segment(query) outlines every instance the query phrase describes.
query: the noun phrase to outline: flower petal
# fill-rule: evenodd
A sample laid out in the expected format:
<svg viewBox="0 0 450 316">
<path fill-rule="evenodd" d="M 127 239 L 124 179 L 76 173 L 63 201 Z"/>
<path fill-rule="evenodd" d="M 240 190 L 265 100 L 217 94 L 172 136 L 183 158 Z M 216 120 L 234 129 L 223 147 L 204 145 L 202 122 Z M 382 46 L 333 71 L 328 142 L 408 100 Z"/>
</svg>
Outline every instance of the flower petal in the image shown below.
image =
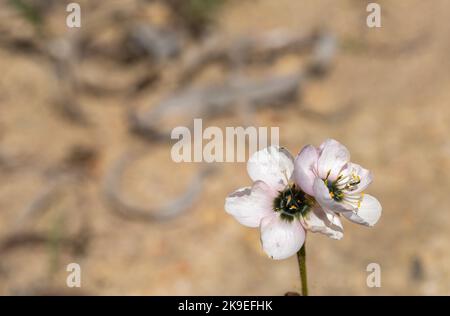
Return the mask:
<svg viewBox="0 0 450 316">
<path fill-rule="evenodd" d="M 341 144 L 333 139 L 328 139 L 319 147 L 320 153 L 318 161 L 318 174 L 320 178 L 325 179 L 327 178 L 331 181 L 335 181 L 343 167 L 349 162 L 350 158 L 350 154 L 346 147 Z"/>
<path fill-rule="evenodd" d="M 317 166 L 317 162 L 319 157 L 317 149 L 313 145 L 308 145 L 304 147 L 296 158 L 294 164 L 294 170 L 293 177 L 296 184 L 306 193 L 310 195 L 314 194 L 313 188 L 314 180 L 317 176 L 316 174 Z"/>
<path fill-rule="evenodd" d="M 381 205 L 377 199 L 371 195 L 365 194 L 359 208 L 356 212 L 353 211 L 341 213 L 348 219 L 353 222 L 367 226 L 374 226 L 378 221 L 382 213 L 382 209 Z"/>
<path fill-rule="evenodd" d="M 275 190 L 282 190 L 290 179 L 294 168 L 293 158 L 289 152 L 286 149 L 274 146 L 270 146 L 255 153 L 251 156 L 247 164 L 247 171 L 250 177 L 254 182 L 259 180 L 263 181 Z"/>
<path fill-rule="evenodd" d="M 274 214 L 274 215 L 266 217 L 261 221 L 261 240 L 263 248 L 267 255 L 273 259 L 278 260 L 285 259 L 297 253 L 302 246 L 305 240 L 305 230 L 297 219 L 295 219 L 289 222 L 280 218 L 279 214 Z"/>
<path fill-rule="evenodd" d="M 250 227 L 256 227 L 260 226 L 262 218 L 273 213 L 272 207 L 273 207 L 272 203 L 276 193 L 265 183 L 261 181 L 256 181 L 250 189 L 250 187 L 242 188 L 234 192 L 227 197 L 225 201 L 225 211 L 234 217 L 240 224 Z"/>
<path fill-rule="evenodd" d="M 305 229 L 309 230 L 312 232 L 318 232 L 323 234 L 333 239 L 340 240 L 343 236 L 343 227 L 338 215 L 331 211 L 325 210 L 318 206 L 316 206 L 303 217 L 303 222 Z"/>
<path fill-rule="evenodd" d="M 322 208 L 335 212 L 345 212 L 352 211 L 353 209 L 350 204 L 346 204 L 335 201 L 331 196 L 328 188 L 322 179 L 316 178 L 313 187 L 315 200 L 322 206 Z"/>
</svg>

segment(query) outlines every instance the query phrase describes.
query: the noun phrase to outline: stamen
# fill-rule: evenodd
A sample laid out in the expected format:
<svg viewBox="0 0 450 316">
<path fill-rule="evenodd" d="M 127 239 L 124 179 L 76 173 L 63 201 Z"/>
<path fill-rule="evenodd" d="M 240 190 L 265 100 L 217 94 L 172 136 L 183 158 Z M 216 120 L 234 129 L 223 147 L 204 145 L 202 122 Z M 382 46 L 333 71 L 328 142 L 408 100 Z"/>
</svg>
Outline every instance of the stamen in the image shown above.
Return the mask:
<svg viewBox="0 0 450 316">
<path fill-rule="evenodd" d="M 343 177 L 341 173 L 336 181 L 336 184 L 339 185 L 343 185 L 347 184 L 348 180 L 349 180 L 349 176 L 348 175 L 344 176 Z"/>
<path fill-rule="evenodd" d="M 331 171 L 328 172 L 326 179 L 323 180 L 329 191 L 330 196 L 334 201 L 342 203 L 349 205 L 357 211 L 361 206 L 364 195 L 363 193 L 352 193 L 350 192 L 356 190 L 361 182 L 361 177 L 353 170 L 344 174 L 340 174 L 334 182 L 330 182 L 329 177 Z"/>
<path fill-rule="evenodd" d="M 361 193 L 361 197 L 359 202 L 358 203 L 358 210 L 361 206 L 361 202 L 362 203 L 364 197 L 364 193 Z"/>
<path fill-rule="evenodd" d="M 359 194 L 349 195 L 348 194 L 344 196 L 343 202 L 353 207 L 358 209 L 360 208 L 363 196 L 363 194 Z"/>
<path fill-rule="evenodd" d="M 332 199 L 338 202 L 345 202 L 355 207 L 360 204 L 361 196 L 360 194 L 350 195 L 349 192 L 356 190 L 361 182 L 360 176 L 353 171 L 344 175 L 345 174 L 340 174 L 336 180 L 331 184 L 328 178 L 330 171 L 327 176 L 328 177 L 324 181 L 325 185 L 328 187 L 330 196 Z"/>
</svg>

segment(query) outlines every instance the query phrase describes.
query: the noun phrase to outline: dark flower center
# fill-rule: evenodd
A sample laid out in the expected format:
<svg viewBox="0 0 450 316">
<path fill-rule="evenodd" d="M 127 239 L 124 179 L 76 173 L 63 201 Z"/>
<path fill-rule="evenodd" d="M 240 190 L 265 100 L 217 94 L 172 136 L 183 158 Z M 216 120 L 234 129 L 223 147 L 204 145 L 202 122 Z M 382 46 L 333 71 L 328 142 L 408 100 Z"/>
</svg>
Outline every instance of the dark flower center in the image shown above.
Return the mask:
<svg viewBox="0 0 450 316">
<path fill-rule="evenodd" d="M 305 215 L 309 211 L 310 207 L 314 204 L 314 200 L 301 190 L 294 184 L 287 186 L 285 190 L 280 192 L 278 196 L 275 198 L 273 208 L 275 212 L 280 212 L 281 218 L 290 222 L 295 218 L 299 219 L 299 217 Z"/>
<path fill-rule="evenodd" d="M 338 186 L 336 182 L 332 182 L 328 180 L 324 180 L 325 185 L 327 186 L 330 193 L 331 198 L 336 201 L 338 202 L 342 201 L 344 197 L 344 193 L 343 192 Z"/>
</svg>

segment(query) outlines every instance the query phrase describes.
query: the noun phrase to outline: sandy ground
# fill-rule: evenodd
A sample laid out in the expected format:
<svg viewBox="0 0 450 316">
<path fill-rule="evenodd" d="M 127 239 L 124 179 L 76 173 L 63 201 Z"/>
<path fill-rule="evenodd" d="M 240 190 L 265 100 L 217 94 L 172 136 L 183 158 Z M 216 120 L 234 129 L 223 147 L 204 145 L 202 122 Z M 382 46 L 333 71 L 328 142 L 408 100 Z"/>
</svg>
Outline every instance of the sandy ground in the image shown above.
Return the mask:
<svg viewBox="0 0 450 316">
<path fill-rule="evenodd" d="M 65 286 L 67 263 L 78 262 L 82 269 L 82 291 L 91 294 L 193 295 L 281 295 L 288 291 L 299 291 L 297 263 L 294 258 L 278 262 L 268 259 L 261 250 L 258 230 L 241 226 L 223 211 L 224 197 L 235 189 L 250 184 L 243 164 L 221 164 L 208 180 L 199 200 L 191 211 L 165 223 L 137 221 L 117 216 L 105 202 L 101 191 L 105 174 L 115 160 L 130 147 L 142 146 L 148 149 L 148 154 L 131 167 L 124 182 L 124 190 L 140 205 L 157 205 L 182 190 L 199 166 L 194 164 L 175 164 L 170 159 L 170 144 L 148 144 L 127 132 L 127 108 L 148 102 L 165 90 L 162 84 L 135 97 L 79 95 L 83 109 L 93 123 L 86 126 L 70 122 L 62 117 L 51 104 L 58 83 L 48 65 L 36 57 L 0 49 L 0 154 L 6 162 L 0 166 L 0 239 L 4 240 L 14 232 L 37 232 L 49 237 L 46 242 L 29 240 L 15 245 L 0 255 L 0 294 L 25 294 L 46 291 L 72 294 L 77 292 Z M 382 29 L 368 29 L 365 24 L 367 1 L 279 1 L 261 0 L 256 1 L 231 1 L 217 14 L 216 31 L 230 38 L 247 34 L 254 35 L 279 27 L 306 33 L 318 27 L 325 27 L 337 36 L 340 48 L 330 75 L 305 87 L 303 101 L 286 108 L 272 108 L 258 112 L 253 118 L 255 126 L 280 126 L 280 143 L 294 153 L 307 143 L 317 144 L 329 136 L 338 139 L 350 149 L 354 161 L 372 170 L 376 178 L 369 191 L 383 204 L 383 217 L 373 229 L 345 222 L 345 237 L 338 242 L 316 234 L 309 234 L 307 240 L 308 269 L 311 295 L 450 295 L 450 254 L 448 250 L 450 217 L 450 106 L 450 25 L 448 21 L 450 2 L 443 0 L 425 1 L 415 0 L 379 1 L 382 7 Z M 60 192 L 43 215 L 23 219 L 21 215 L 35 198 L 70 172 L 65 169 L 66 156 L 79 147 L 94 149 L 94 158 L 75 180 L 59 183 Z M 92 59 L 81 65 L 88 75 L 99 67 L 104 80 L 124 80 L 139 68 L 116 68 L 105 61 Z M 302 106 L 325 114 L 341 110 L 349 104 L 356 104 L 356 109 L 339 120 L 323 121 L 304 116 L 295 108 Z M 382 288 L 366 287 L 366 266 L 373 262 L 381 264 Z M 242 118 L 235 114 L 207 121 L 209 125 L 232 126 L 242 124 Z M 80 247 L 66 245 L 59 240 L 69 235 L 80 241 Z M 26 35 L 28 31 L 14 18 L 17 33 Z M 289 68 L 290 62 L 288 58 L 278 64 L 279 69 Z M 217 69 L 204 74 L 206 80 L 215 77 Z M 52 23 L 63 22 L 64 11 Z M 3 19 L 2 29 L 13 27 Z"/>
</svg>

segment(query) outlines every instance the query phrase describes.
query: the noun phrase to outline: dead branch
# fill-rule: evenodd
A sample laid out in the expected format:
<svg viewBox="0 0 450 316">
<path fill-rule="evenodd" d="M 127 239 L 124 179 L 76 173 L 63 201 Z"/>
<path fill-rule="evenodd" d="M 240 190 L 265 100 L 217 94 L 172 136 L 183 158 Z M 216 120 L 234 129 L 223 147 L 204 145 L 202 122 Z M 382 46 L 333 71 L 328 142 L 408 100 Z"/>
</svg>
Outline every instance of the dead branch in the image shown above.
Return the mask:
<svg viewBox="0 0 450 316">
<path fill-rule="evenodd" d="M 137 153 L 126 153 L 118 160 L 108 172 L 105 178 L 104 187 L 104 195 L 107 202 L 117 214 L 125 218 L 149 221 L 164 221 L 172 219 L 177 216 L 184 213 L 189 210 L 197 199 L 202 190 L 204 178 L 210 174 L 213 170 L 211 167 L 202 169 L 193 179 L 187 187 L 186 191 L 179 196 L 171 199 L 168 204 L 157 207 L 145 207 L 134 204 L 125 197 L 121 187 L 121 181 L 126 168 L 136 159 Z"/>
<path fill-rule="evenodd" d="M 200 47 L 195 48 L 188 52 L 181 64 L 181 69 L 178 78 L 178 86 L 182 86 L 191 80 L 198 73 L 209 65 L 215 63 L 219 63 L 225 65 L 229 65 L 233 63 L 237 54 L 239 55 L 242 61 L 247 63 L 256 62 L 266 62 L 282 55 L 290 53 L 301 54 L 311 51 L 317 41 L 319 34 L 315 33 L 308 35 L 300 35 L 284 30 L 275 30 L 258 37 L 243 37 L 230 43 L 224 43 L 223 38 L 215 37 L 207 39 Z"/>
<path fill-rule="evenodd" d="M 322 34 L 316 40 L 309 63 L 304 70 L 300 69 L 289 75 L 268 77 L 264 79 L 248 79 L 239 74 L 239 81 L 235 77 L 231 77 L 221 85 L 210 85 L 200 88 L 187 88 L 173 93 L 155 107 L 142 113 L 132 112 L 129 117 L 130 130 L 153 141 L 166 141 L 170 140 L 169 132 L 163 130 L 159 123 L 168 117 L 185 117 L 188 122 L 194 118 L 199 117 L 207 118 L 220 115 L 235 110 L 237 106 L 254 108 L 262 106 L 276 106 L 294 100 L 298 96 L 304 82 L 324 74 L 330 66 L 336 50 L 336 42 L 333 36 L 326 34 Z M 290 40 L 279 41 L 286 44 L 266 44 L 266 47 L 278 48 L 293 45 Z M 242 61 L 242 57 L 238 57 L 237 61 Z"/>
<path fill-rule="evenodd" d="M 253 107 L 272 105 L 278 105 L 283 102 L 295 99 L 300 88 L 300 83 L 304 77 L 301 73 L 295 73 L 291 75 L 272 77 L 261 80 L 257 80 L 243 79 L 239 82 L 230 80 L 222 85 L 208 87 L 196 89 L 188 89 L 175 93 L 161 103 L 155 108 L 141 115 L 135 113 L 131 113 L 129 123 L 132 131 L 145 137 L 151 140 L 161 140 L 170 141 L 170 135 L 168 131 L 162 133 L 158 123 L 161 119 L 174 115 L 186 117 L 188 121 L 192 121 L 193 118 L 198 117 L 208 118 L 216 115 L 220 115 L 233 110 L 233 106 L 240 104 L 244 104 Z M 241 100 L 245 100 L 245 103 L 240 103 Z"/>
<path fill-rule="evenodd" d="M 87 225 L 83 225 L 81 229 L 73 236 L 61 237 L 56 240 L 51 236 L 49 234 L 36 232 L 19 232 L 13 233 L 4 238 L 0 243 L 0 257 L 19 247 L 28 247 L 39 246 L 57 242 L 64 249 L 69 250 L 73 254 L 77 255 L 85 253 L 90 239 L 90 231 Z"/>
</svg>

